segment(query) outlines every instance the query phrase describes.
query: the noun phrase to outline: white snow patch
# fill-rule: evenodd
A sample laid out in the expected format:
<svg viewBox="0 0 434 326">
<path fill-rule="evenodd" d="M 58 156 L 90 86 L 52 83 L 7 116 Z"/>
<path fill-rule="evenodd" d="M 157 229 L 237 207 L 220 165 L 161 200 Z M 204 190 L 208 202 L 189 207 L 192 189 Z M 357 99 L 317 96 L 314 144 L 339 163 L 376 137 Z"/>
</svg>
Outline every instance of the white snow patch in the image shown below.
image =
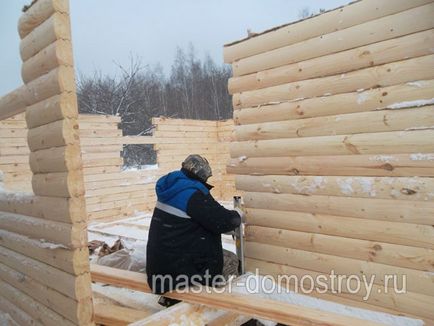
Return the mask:
<svg viewBox="0 0 434 326">
<path fill-rule="evenodd" d="M 418 88 L 422 88 L 426 86 L 427 86 L 427 82 L 425 81 L 414 81 L 406 83 L 406 85 L 413 86 Z"/>
<path fill-rule="evenodd" d="M 360 88 L 360 89 L 355 90 L 358 92 L 362 92 L 366 89 L 363 88 Z"/>
<path fill-rule="evenodd" d="M 434 129 L 434 126 L 421 126 L 417 127 L 413 127 L 407 128 L 403 131 L 421 130 L 427 130 Z"/>
<path fill-rule="evenodd" d="M 386 163 L 394 161 L 398 161 L 398 159 L 396 157 L 388 155 L 377 155 L 369 158 L 370 161 L 375 161 L 386 162 Z"/>
<path fill-rule="evenodd" d="M 143 165 L 126 167 L 122 167 L 122 171 L 133 171 L 150 170 L 155 170 L 159 168 L 158 165 L 159 164 L 152 164 L 150 165 Z"/>
<path fill-rule="evenodd" d="M 372 197 L 374 197 L 376 196 L 376 192 L 374 188 L 374 183 L 372 178 L 361 178 L 355 177 L 357 178 L 354 178 L 360 185 L 362 189 L 362 191 Z"/>
<path fill-rule="evenodd" d="M 386 109 L 403 109 L 413 107 L 418 107 L 427 105 L 434 104 L 434 98 L 430 98 L 432 99 L 423 99 L 411 101 L 407 101 L 395 103 L 387 106 Z M 380 110 L 382 109 L 378 109 L 376 110 Z"/>
<path fill-rule="evenodd" d="M 330 96 L 333 94 L 329 92 L 325 93 L 324 92 L 323 96 L 327 96 L 325 97 Z"/>
<path fill-rule="evenodd" d="M 289 185 L 292 186 L 295 191 L 299 193 L 310 194 L 315 193 L 317 189 L 321 189 L 325 187 L 325 185 L 326 181 L 324 177 L 321 176 L 317 176 L 313 178 L 311 182 L 307 181 L 305 177 L 299 177 L 291 179 Z M 280 191 L 278 189 L 274 187 L 273 189 L 274 191 L 279 193 Z"/>
<path fill-rule="evenodd" d="M 340 78 L 344 78 L 346 75 L 347 74 L 341 74 Z"/>
<path fill-rule="evenodd" d="M 434 160 L 434 154 L 419 153 L 415 153 L 410 155 L 410 159 L 414 161 L 430 161 Z"/>
<path fill-rule="evenodd" d="M 243 161 L 247 160 L 247 156 L 240 156 L 238 159 L 239 162 L 245 162 Z"/>
<path fill-rule="evenodd" d="M 340 188 L 341 192 L 346 195 L 350 195 L 354 192 L 352 187 L 353 179 L 354 178 L 337 178 L 337 183 Z"/>
<path fill-rule="evenodd" d="M 364 103 L 369 97 L 369 93 L 367 92 L 360 92 L 362 93 L 358 94 L 357 99 L 357 103 L 360 104 Z"/>
<path fill-rule="evenodd" d="M 59 248 L 66 249 L 70 249 L 67 246 L 60 244 L 53 243 L 45 240 L 46 239 L 40 239 L 41 243 L 38 245 L 42 248 L 55 250 L 56 249 L 61 249 Z"/>
</svg>

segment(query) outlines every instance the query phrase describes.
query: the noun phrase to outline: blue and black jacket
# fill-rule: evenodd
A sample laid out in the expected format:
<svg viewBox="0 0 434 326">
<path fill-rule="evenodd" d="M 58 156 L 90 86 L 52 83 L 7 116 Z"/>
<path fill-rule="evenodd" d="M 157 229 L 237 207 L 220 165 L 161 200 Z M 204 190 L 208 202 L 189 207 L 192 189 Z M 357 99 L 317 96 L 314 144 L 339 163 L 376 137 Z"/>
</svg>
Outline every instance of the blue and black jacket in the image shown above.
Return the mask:
<svg viewBox="0 0 434 326">
<path fill-rule="evenodd" d="M 221 234 L 234 230 L 241 222 L 239 214 L 235 211 L 224 208 L 211 196 L 210 191 L 211 186 L 201 181 L 188 171 L 183 169 L 168 174 L 160 178 L 156 184 L 157 202 L 153 215 L 148 235 L 146 267 L 148 282 L 154 293 L 161 294 L 171 290 L 177 285 L 176 280 L 177 276 L 184 275 L 190 278 L 200 276 L 208 274 L 214 277 L 222 274 L 223 262 L 223 254 L 221 240 Z M 164 281 L 158 281 L 163 278 L 153 278 L 157 276 L 170 275 L 175 281 L 171 283 Z"/>
</svg>

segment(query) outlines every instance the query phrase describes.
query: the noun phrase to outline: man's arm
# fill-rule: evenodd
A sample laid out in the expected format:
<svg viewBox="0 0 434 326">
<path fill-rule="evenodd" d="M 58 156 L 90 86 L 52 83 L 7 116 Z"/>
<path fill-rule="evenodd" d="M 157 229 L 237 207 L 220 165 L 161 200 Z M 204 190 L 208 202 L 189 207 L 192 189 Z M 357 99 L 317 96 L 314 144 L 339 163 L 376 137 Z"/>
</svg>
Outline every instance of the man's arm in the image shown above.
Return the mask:
<svg viewBox="0 0 434 326">
<path fill-rule="evenodd" d="M 217 234 L 225 233 L 233 230 L 239 226 L 241 222 L 241 216 L 234 210 L 228 210 L 217 202 L 210 194 L 206 195 L 200 191 L 196 191 L 189 200 L 187 207 L 187 214 L 195 221 L 211 232 Z"/>
</svg>

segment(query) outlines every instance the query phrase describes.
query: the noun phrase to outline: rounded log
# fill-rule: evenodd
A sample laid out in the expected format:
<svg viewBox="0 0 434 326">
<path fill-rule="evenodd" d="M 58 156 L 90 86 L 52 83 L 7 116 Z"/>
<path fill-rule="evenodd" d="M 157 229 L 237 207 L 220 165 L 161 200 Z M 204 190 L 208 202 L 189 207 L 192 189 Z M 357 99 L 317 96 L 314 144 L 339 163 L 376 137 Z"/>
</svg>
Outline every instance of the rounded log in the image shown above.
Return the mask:
<svg viewBox="0 0 434 326">
<path fill-rule="evenodd" d="M 66 172 L 70 170 L 79 170 L 82 166 L 80 147 L 76 144 L 74 145 L 69 145 L 61 147 L 57 147 L 31 152 L 29 159 L 30 167 L 33 173 L 39 173 Z"/>
</svg>

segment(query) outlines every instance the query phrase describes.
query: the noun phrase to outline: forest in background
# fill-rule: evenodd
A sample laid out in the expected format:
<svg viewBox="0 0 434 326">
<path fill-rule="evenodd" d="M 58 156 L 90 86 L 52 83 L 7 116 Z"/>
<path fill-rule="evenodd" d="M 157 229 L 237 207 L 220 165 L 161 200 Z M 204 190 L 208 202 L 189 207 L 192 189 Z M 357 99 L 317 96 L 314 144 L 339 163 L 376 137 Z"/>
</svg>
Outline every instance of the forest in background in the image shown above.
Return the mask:
<svg viewBox="0 0 434 326">
<path fill-rule="evenodd" d="M 194 48 L 191 44 L 187 51 L 178 47 L 169 74 L 165 74 L 161 65 L 144 65 L 139 57 L 130 55 L 130 63 L 126 67 L 116 63 L 120 74 L 115 76 L 96 72 L 91 76 L 79 75 L 77 86 L 78 103 L 80 113 L 117 115 L 121 117 L 121 127 L 124 135 L 149 135 L 152 131 L 151 118 L 161 116 L 188 119 L 221 120 L 232 118 L 232 110 L 231 97 L 228 92 L 227 85 L 231 72 L 230 66 L 223 64 L 218 66 L 208 54 L 202 59 L 197 56 Z M 126 145 L 123 152 L 125 166 L 135 166 L 155 162 L 155 153 L 151 150 L 152 146 L 136 145 Z"/>
</svg>

